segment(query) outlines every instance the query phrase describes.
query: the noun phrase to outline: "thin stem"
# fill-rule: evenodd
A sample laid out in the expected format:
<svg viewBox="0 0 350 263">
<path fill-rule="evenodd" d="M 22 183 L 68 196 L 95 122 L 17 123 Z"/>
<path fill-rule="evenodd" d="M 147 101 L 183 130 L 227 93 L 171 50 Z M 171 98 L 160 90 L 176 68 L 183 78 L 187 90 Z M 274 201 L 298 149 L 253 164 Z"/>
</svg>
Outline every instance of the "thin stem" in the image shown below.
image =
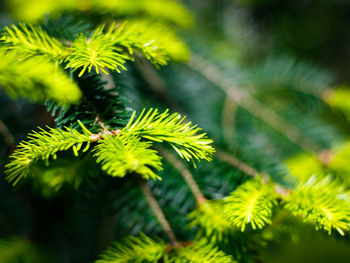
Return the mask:
<svg viewBox="0 0 350 263">
<path fill-rule="evenodd" d="M 229 97 L 227 97 L 225 101 L 224 106 L 222 112 L 222 127 L 224 140 L 228 145 L 232 145 L 232 141 L 234 140 L 235 132 L 235 118 L 237 110 L 237 104 Z"/>
<path fill-rule="evenodd" d="M 220 150 L 216 150 L 215 156 L 220 160 L 221 160 L 236 168 L 246 174 L 254 178 L 258 176 L 260 173 L 252 167 L 247 164 L 243 162 L 237 158 L 226 152 Z"/>
<path fill-rule="evenodd" d="M 198 185 L 195 181 L 193 176 L 190 171 L 186 168 L 184 164 L 180 161 L 171 153 L 167 150 L 163 148 L 159 148 L 158 150 L 161 155 L 179 172 L 186 182 L 197 201 L 199 203 L 205 202 L 206 200 Z"/>
<path fill-rule="evenodd" d="M 234 101 L 240 106 L 272 127 L 283 134 L 291 141 L 298 145 L 306 151 L 317 154 L 322 151 L 322 147 L 313 141 L 303 135 L 299 129 L 290 123 L 277 113 L 265 105 L 261 103 L 244 90 L 237 86 L 232 78 L 230 78 L 221 72 L 213 65 L 196 55 L 192 55 L 192 58 L 188 64 L 192 69 L 200 73 L 219 87 Z"/>
<path fill-rule="evenodd" d="M 6 125 L 5 124 L 1 119 L 0 122 L 0 134 L 2 134 L 5 142 L 11 151 L 12 150 L 14 149 L 16 144 L 13 136 Z"/>
<path fill-rule="evenodd" d="M 179 243 L 172 229 L 163 212 L 157 201 L 153 195 L 150 189 L 145 182 L 146 181 L 140 180 L 140 186 L 142 191 L 146 198 L 146 199 L 154 213 L 157 218 L 157 219 L 164 231 L 167 235 L 169 239 L 175 246 L 179 244 Z"/>
</svg>

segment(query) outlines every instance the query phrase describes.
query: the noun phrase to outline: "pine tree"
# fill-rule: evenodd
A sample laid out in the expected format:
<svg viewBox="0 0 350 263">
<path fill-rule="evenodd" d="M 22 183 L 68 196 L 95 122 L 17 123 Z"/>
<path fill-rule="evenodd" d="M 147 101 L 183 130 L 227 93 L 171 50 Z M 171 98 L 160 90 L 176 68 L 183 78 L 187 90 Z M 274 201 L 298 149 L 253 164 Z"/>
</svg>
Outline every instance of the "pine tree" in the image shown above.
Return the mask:
<svg viewBox="0 0 350 263">
<path fill-rule="evenodd" d="M 348 100 L 350 93 L 346 87 L 336 88 L 331 75 L 323 69 L 286 55 L 270 56 L 248 65 L 243 63 L 254 45 L 246 45 L 243 39 L 235 42 L 241 54 L 229 53 L 232 48 L 227 40 L 198 39 L 190 33 L 178 34 L 180 28 L 189 28 L 194 20 L 190 12 L 179 2 L 170 0 L 126 1 L 88 1 L 66 0 L 61 2 L 12 0 L 8 2 L 12 13 L 20 22 L 4 27 L 0 36 L 0 86 L 12 100 L 26 99 L 33 103 L 44 104 L 54 119 L 55 125 L 36 128 L 12 150 L 15 141 L 5 124 L 0 120 L 0 130 L 10 152 L 4 170 L 5 181 L 18 191 L 24 188 L 55 211 L 55 202 L 63 203 L 61 212 L 69 214 L 68 219 L 46 234 L 41 227 L 33 232 L 0 239 L 0 262 L 92 262 L 101 263 L 124 262 L 258 262 L 265 247 L 282 239 L 292 239 L 293 232 L 303 224 L 340 239 L 348 239 L 350 227 L 349 160 L 350 144 L 335 127 L 322 122 L 319 111 L 341 117 L 348 126 L 350 111 Z M 55 224 L 55 216 L 49 217 L 46 223 Z M 68 250 L 64 245 L 65 240 L 71 246 Z M 47 215 L 39 213 L 44 222 Z"/>
</svg>

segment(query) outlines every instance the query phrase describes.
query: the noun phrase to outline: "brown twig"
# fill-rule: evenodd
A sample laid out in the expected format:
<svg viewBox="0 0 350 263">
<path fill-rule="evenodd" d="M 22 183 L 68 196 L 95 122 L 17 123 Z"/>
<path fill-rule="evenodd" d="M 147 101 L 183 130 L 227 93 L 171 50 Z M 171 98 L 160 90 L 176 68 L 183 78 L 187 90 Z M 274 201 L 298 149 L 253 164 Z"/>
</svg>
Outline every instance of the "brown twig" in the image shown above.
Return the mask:
<svg viewBox="0 0 350 263">
<path fill-rule="evenodd" d="M 150 189 L 143 180 L 140 180 L 140 186 L 143 193 L 152 210 L 157 218 L 158 221 L 170 240 L 173 244 L 176 247 L 179 243 L 172 229 L 163 212 L 157 201 L 153 195 Z"/>
<path fill-rule="evenodd" d="M 186 182 L 196 199 L 198 203 L 201 203 L 206 201 L 206 199 L 202 193 L 198 185 L 195 181 L 192 174 L 191 173 L 185 166 L 182 162 L 177 159 L 174 155 L 167 150 L 163 148 L 158 148 L 159 153 L 179 172 Z"/>
</svg>

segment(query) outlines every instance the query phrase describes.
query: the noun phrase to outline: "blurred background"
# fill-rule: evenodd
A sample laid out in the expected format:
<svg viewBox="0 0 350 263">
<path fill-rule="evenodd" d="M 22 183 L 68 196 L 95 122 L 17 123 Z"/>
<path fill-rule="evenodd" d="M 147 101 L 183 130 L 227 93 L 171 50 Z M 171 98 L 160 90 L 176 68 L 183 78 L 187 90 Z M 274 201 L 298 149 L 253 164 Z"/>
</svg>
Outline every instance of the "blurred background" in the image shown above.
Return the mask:
<svg viewBox="0 0 350 263">
<path fill-rule="evenodd" d="M 193 57 L 187 65 L 173 63 L 159 71 L 161 92 L 154 91 L 137 69 L 113 76 L 122 88 L 120 92 L 127 98 L 128 106 L 136 109 L 155 105 L 184 113 L 195 123 L 204 128 L 215 141 L 218 147 L 231 152 L 259 170 L 267 171 L 277 182 L 287 185 L 292 183 L 287 175 L 286 160 L 303 151 L 303 146 L 295 144 L 282 135 L 286 127 L 277 132 L 258 117 L 228 99 L 220 84 L 211 81 L 195 68 L 202 59 L 214 65 L 234 84 L 250 92 L 255 99 L 273 109 L 324 149 L 329 149 L 344 142 L 348 137 L 350 129 L 348 114 L 337 111 L 326 105 L 324 100 L 330 88 L 341 87 L 346 90 L 350 79 L 350 1 L 336 0 L 186 0 L 182 1 L 193 15 L 193 25 L 177 29 L 180 35 L 188 45 Z M 33 251 L 30 242 L 35 244 L 34 254 L 40 254 L 41 262 L 92 262 L 111 240 L 139 232 L 162 234 L 143 209 L 146 204 L 142 201 L 128 208 L 118 197 L 125 194 L 121 189 L 110 189 L 108 183 L 116 181 L 99 182 L 92 188 L 85 184 L 78 193 L 68 187 L 55 194 L 47 194 L 29 182 L 13 189 L 1 175 L 0 180 L 0 254 L 5 251 Z M 349 235 L 342 237 L 314 231 L 309 226 L 300 226 L 292 233 L 282 231 L 280 242 L 270 242 L 269 231 L 265 232 L 266 242 L 259 252 L 262 262 L 348 262 L 350 257 Z M 31 103 L 24 99 L 12 100 L 0 89 L 0 173 L 17 143 L 38 126 L 55 125 L 54 119 L 47 111 L 45 106 Z M 225 196 L 244 180 L 244 175 L 219 161 L 214 160 L 214 164 L 201 164 L 195 174 L 207 197 L 216 199 Z M 181 193 L 181 188 L 170 177 L 161 184 L 155 182 L 152 187 L 169 216 L 179 207 L 181 211 L 172 220 L 175 229 L 184 240 L 194 233 L 183 229 L 186 222 L 179 217 L 186 215 L 195 205 L 186 189 L 181 196 L 175 194 L 165 197 L 166 189 L 178 189 L 175 193 Z M 0 1 L 0 28 L 17 22 L 22 19 L 13 13 L 14 4 L 21 1 Z M 92 15 L 86 18 L 85 29 L 90 30 L 99 18 Z M 36 255 L 29 258 L 3 262 L 32 262 Z M 139 196 L 133 192 L 123 199 L 139 200 Z M 240 262 L 261 262 L 242 256 Z M 166 166 L 162 175 L 172 172 Z M 343 104 L 350 104 L 344 96 Z M 42 21 L 42 25 L 49 25 L 47 21 Z M 129 216 L 130 211 L 138 215 Z M 76 23 L 74 18 L 68 23 Z"/>
</svg>

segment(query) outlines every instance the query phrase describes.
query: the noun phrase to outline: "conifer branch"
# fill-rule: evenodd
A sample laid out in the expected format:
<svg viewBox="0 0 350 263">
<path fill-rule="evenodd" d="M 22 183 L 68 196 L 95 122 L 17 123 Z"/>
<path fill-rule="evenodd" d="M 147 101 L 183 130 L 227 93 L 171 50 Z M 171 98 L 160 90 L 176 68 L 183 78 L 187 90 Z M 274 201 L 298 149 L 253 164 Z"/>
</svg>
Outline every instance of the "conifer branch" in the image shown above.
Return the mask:
<svg viewBox="0 0 350 263">
<path fill-rule="evenodd" d="M 329 177 L 324 177 L 323 179 L 319 179 L 312 175 L 307 182 L 300 183 L 295 191 L 285 199 L 285 207 L 291 211 L 295 215 L 297 215 L 304 219 L 305 222 L 309 222 L 314 224 L 317 230 L 322 229 L 331 234 L 334 228 L 340 235 L 344 235 L 346 231 L 350 231 L 350 196 L 348 191 L 347 191 L 340 185 Z"/>
<path fill-rule="evenodd" d="M 226 254 L 213 245 L 208 243 L 204 240 L 198 240 L 189 246 L 182 248 L 178 248 L 178 253 L 174 261 L 176 263 L 204 263 L 202 262 L 209 263 L 232 263 L 237 262 L 233 260 L 232 256 Z"/>
<path fill-rule="evenodd" d="M 94 263 L 112 263 L 145 262 L 157 262 L 163 257 L 166 252 L 167 246 L 164 241 L 158 238 L 154 240 L 141 233 L 138 237 L 129 236 L 120 242 L 116 242 L 111 245 L 100 257 L 101 258 Z"/>
<path fill-rule="evenodd" d="M 215 67 L 215 66 L 204 60 L 197 55 L 192 54 L 192 57 L 188 64 L 190 68 L 198 72 L 211 81 L 221 89 L 233 100 L 240 106 L 272 127 L 283 134 L 291 141 L 298 145 L 307 152 L 315 153 L 316 154 L 322 151 L 322 147 L 313 141 L 303 135 L 299 129 L 290 123 L 274 111 L 261 103 L 244 90 L 237 86 L 234 80 L 226 76 Z"/>
<path fill-rule="evenodd" d="M 248 181 L 241 185 L 227 197 L 224 199 L 225 203 L 225 214 L 235 227 L 239 228 L 242 232 L 246 229 L 246 225 L 250 224 L 253 229 L 261 228 L 265 225 L 271 223 L 272 209 L 277 203 L 277 197 L 274 187 L 263 182 L 261 178 L 258 177 Z"/>
<path fill-rule="evenodd" d="M 147 0 L 147 2 L 140 0 L 96 1 L 83 2 L 74 0 L 69 0 L 56 2 L 52 2 L 52 0 L 32 0 L 28 1 L 24 0 L 10 0 L 8 3 L 14 16 L 22 20 L 29 22 L 36 22 L 44 18 L 47 13 L 56 16 L 66 12 L 80 12 L 83 16 L 85 11 L 90 13 L 88 14 L 100 15 L 111 15 L 115 18 L 120 18 L 134 16 L 145 16 L 155 20 L 159 20 L 165 22 L 169 22 L 184 27 L 190 26 L 193 22 L 192 14 L 180 3 L 173 0 Z"/>
<path fill-rule="evenodd" d="M 157 201 L 153 195 L 150 188 L 147 185 L 145 181 L 141 180 L 140 181 L 140 186 L 143 193 L 144 194 L 146 199 L 155 215 L 158 221 L 167 235 L 169 239 L 172 243 L 175 246 L 179 244 L 179 243 L 174 233 L 162 210 Z"/>
<path fill-rule="evenodd" d="M 181 157 L 188 161 L 195 159 L 198 160 L 203 159 L 209 161 L 215 149 L 210 145 L 213 141 L 207 138 L 206 133 L 198 133 L 202 130 L 195 125 L 192 126 L 191 122 L 183 123 L 185 118 L 176 113 L 170 115 L 167 110 L 160 114 L 157 109 L 151 109 L 148 111 L 143 110 L 140 115 L 136 119 L 136 112 L 133 113 L 127 126 L 123 129 L 122 134 L 132 134 L 157 142 L 168 142 L 176 151 Z"/>
<path fill-rule="evenodd" d="M 224 212 L 225 208 L 225 204 L 223 200 L 206 200 L 208 201 L 199 203 L 197 208 L 188 215 L 188 218 L 190 221 L 189 227 L 198 227 L 197 236 L 199 238 L 205 236 L 209 240 L 213 242 L 218 242 L 227 241 L 227 237 L 235 230 L 230 220 L 229 220 Z"/>
<path fill-rule="evenodd" d="M 64 72 L 53 64 L 44 59 L 37 57 L 30 58 L 23 61 L 19 59 L 15 53 L 9 52 L 6 53 L 2 47 L 0 50 L 0 58 L 1 62 L 0 67 L 0 84 L 9 95 L 14 98 L 21 97 L 25 97 L 35 101 L 43 101 L 47 99 L 52 99 L 62 105 L 76 103 L 78 102 L 81 96 L 81 92 L 76 84 L 72 82 Z"/>
<path fill-rule="evenodd" d="M 48 165 L 50 157 L 57 158 L 57 152 L 67 150 L 72 148 L 75 155 L 78 156 L 78 152 L 85 143 L 85 147 L 81 150 L 85 152 L 89 149 L 91 140 L 91 134 L 81 122 L 80 124 L 83 129 L 84 133 L 83 135 L 76 130 L 65 127 L 64 129 L 47 127 L 47 131 L 39 127 L 40 132 L 34 132 L 28 135 L 28 141 L 22 141 L 15 152 L 10 156 L 11 162 L 6 165 L 5 173 L 7 176 L 7 180 L 16 185 L 18 181 L 29 174 L 33 164 L 40 160 L 45 161 L 46 165 Z"/>
<path fill-rule="evenodd" d="M 135 136 L 112 136 L 107 134 L 102 136 L 102 140 L 98 140 L 98 144 L 94 149 L 95 153 L 94 156 L 97 157 L 97 163 L 102 163 L 102 169 L 108 174 L 115 177 L 123 177 L 128 173 L 135 173 L 140 175 L 145 179 L 161 179 L 157 174 L 153 172 L 152 168 L 158 171 L 162 169 L 161 157 L 157 153 L 155 150 L 150 149 L 151 142 L 140 141 L 140 138 Z"/>
<path fill-rule="evenodd" d="M 54 38 L 50 37 L 42 28 L 38 27 L 21 23 L 18 27 L 14 25 L 10 27 L 5 27 L 5 32 L 0 38 L 0 43 L 12 51 L 21 56 L 23 60 L 29 57 L 36 56 L 38 55 L 47 57 L 49 60 L 53 61 L 62 62 L 67 54 L 67 50 L 59 41 Z"/>
</svg>

